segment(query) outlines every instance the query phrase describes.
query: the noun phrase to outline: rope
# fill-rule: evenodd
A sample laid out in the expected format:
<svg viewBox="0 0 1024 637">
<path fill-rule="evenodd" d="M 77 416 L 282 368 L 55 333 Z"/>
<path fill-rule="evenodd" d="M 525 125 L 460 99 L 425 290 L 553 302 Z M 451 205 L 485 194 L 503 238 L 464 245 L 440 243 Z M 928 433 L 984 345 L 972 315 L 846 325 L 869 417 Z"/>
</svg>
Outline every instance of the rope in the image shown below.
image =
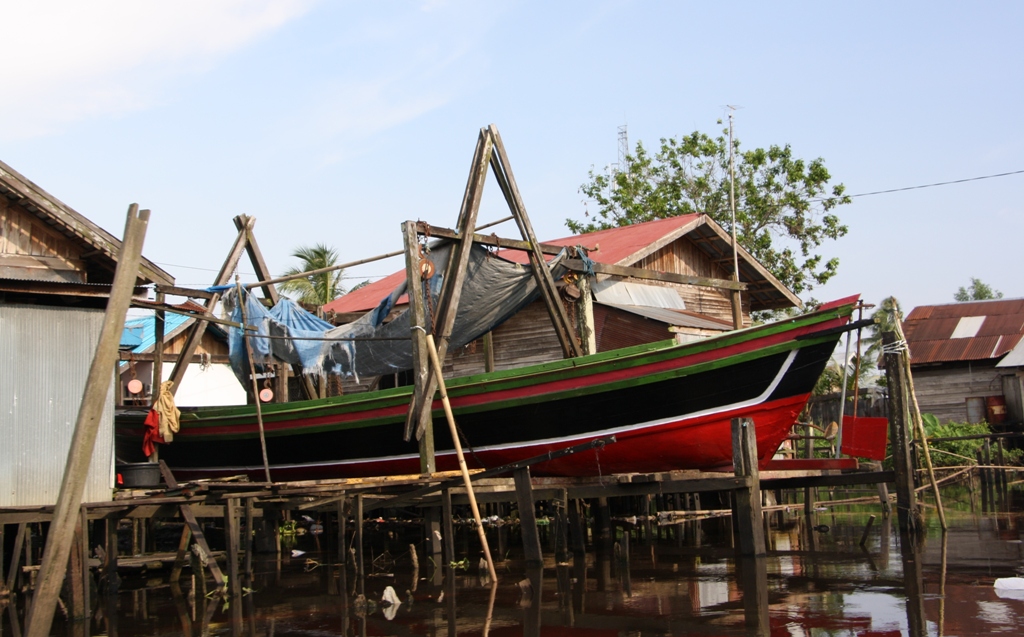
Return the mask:
<svg viewBox="0 0 1024 637">
<path fill-rule="evenodd" d="M 898 340 L 890 344 L 883 345 L 882 350 L 883 354 L 899 354 L 908 350 L 908 345 L 906 340 Z"/>
</svg>

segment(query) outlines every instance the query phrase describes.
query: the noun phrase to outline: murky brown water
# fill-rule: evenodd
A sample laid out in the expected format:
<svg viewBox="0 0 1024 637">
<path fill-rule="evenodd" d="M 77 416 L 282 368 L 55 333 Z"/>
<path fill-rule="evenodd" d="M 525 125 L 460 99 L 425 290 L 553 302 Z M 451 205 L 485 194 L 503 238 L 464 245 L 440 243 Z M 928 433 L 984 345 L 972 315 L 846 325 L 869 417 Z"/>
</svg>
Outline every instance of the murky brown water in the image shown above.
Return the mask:
<svg viewBox="0 0 1024 637">
<path fill-rule="evenodd" d="M 819 513 L 810 521 L 797 514 L 777 514 L 769 539 L 769 556 L 759 560 L 737 560 L 721 524 L 705 523 L 702 547 L 694 547 L 690 532 L 677 539 L 672 532 L 648 545 L 633 538 L 628 564 L 619 552 L 603 559 L 588 552 L 585 572 L 580 564 L 557 566 L 550 560 L 543 572 L 527 572 L 512 549 L 498 567 L 499 583 L 492 588 L 474 565 L 447 580 L 421 552 L 419 573 L 413 574 L 407 542 L 388 546 L 394 565 L 378 560 L 384 571 L 365 578 L 366 607 L 356 602 L 357 585 L 351 568 L 333 566 L 334 555 L 313 550 L 310 538 L 299 538 L 303 556 L 258 560 L 251 592 L 234 602 L 217 597 L 194 600 L 187 574 L 180 590 L 169 588 L 158 571 L 145 578 L 126 578 L 119 596 L 105 600 L 89 623 L 54 623 L 53 635 L 107 635 L 111 637 L 229 635 L 268 637 L 338 635 L 735 635 L 756 634 L 797 637 L 825 635 L 883 636 L 1024 634 L 1024 595 L 1017 599 L 1000 596 L 992 585 L 997 577 L 1024 576 L 1024 513 L 974 515 L 950 511 L 951 530 L 945 537 L 933 527 L 915 552 L 904 552 L 894 522 L 876 521 L 863 548 L 859 545 L 868 513 Z M 20 637 L 21 602 L 4 608 L 0 636 Z M 379 602 L 390 585 L 401 603 L 386 608 Z"/>
</svg>

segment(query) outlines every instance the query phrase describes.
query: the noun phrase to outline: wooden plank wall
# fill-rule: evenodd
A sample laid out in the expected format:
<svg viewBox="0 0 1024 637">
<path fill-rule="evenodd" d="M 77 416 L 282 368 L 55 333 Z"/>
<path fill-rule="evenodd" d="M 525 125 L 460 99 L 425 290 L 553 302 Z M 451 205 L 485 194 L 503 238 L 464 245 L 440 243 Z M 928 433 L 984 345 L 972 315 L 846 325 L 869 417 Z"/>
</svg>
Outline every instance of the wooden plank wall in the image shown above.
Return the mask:
<svg viewBox="0 0 1024 637">
<path fill-rule="evenodd" d="M 731 262 L 727 269 L 715 263 L 692 241 L 684 237 L 679 239 L 632 265 L 641 268 L 687 275 L 723 279 L 731 279 Z M 726 291 L 710 288 L 686 285 L 635 280 L 638 283 L 660 285 L 676 289 L 684 301 L 688 310 L 732 322 L 732 315 L 730 295 Z M 749 325 L 750 301 L 748 295 L 741 295 L 743 307 L 744 323 Z"/>
<path fill-rule="evenodd" d="M 913 380 L 921 412 L 934 414 L 941 422 L 966 422 L 968 417 L 966 398 L 971 397 L 1003 396 L 1003 384 L 1002 377 L 1009 372 L 995 368 L 993 363 L 986 364 L 974 364 L 955 367 L 928 369 L 913 368 Z"/>
<path fill-rule="evenodd" d="M 81 258 L 81 248 L 53 229 L 40 219 L 4 197 L 0 197 L 0 277 L 55 281 L 86 282 L 85 266 Z"/>
</svg>

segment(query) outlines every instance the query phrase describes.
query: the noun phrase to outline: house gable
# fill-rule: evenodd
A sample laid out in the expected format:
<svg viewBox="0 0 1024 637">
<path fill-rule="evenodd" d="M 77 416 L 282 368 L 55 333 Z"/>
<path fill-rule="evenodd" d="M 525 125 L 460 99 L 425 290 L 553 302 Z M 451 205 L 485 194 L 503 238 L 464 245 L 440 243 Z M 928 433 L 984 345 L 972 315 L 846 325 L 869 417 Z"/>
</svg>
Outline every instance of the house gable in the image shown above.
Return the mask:
<svg viewBox="0 0 1024 637">
<path fill-rule="evenodd" d="M 0 162 L 0 268 L 0 278 L 18 280 L 60 283 L 112 283 L 121 246 L 121 241 L 45 191 L 4 163 Z M 139 266 L 138 284 L 156 283 L 173 286 L 174 278 L 144 257 Z"/>
</svg>

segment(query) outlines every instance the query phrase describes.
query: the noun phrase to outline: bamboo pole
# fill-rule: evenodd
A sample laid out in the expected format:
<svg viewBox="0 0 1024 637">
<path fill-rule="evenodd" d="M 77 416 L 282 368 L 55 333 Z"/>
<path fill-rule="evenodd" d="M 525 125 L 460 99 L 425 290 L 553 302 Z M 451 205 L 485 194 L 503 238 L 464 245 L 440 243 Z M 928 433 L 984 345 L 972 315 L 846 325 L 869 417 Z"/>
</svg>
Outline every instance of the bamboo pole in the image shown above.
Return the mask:
<svg viewBox="0 0 1024 637">
<path fill-rule="evenodd" d="M 898 315 L 894 314 L 894 325 L 898 340 L 904 344 L 904 351 L 901 357 L 905 372 L 906 381 L 905 388 L 909 395 L 915 431 L 920 438 L 930 481 L 935 499 L 941 527 L 944 532 L 948 529 L 942 504 L 939 487 L 935 477 L 930 451 L 913 382 L 911 370 L 909 349 L 906 345 L 906 338 Z"/>
<path fill-rule="evenodd" d="M 48 637 L 68 561 L 72 541 L 95 444 L 113 377 L 110 371 L 114 365 L 127 311 L 138 274 L 150 211 L 141 209 L 133 202 L 128 211 L 124 235 L 108 303 L 95 354 L 88 374 L 76 423 L 67 458 L 63 479 L 55 507 L 38 577 L 36 591 L 26 619 L 25 637 Z"/>
<path fill-rule="evenodd" d="M 441 366 L 432 333 L 426 334 L 428 352 L 433 368 L 446 417 L 455 449 L 467 494 L 487 563 L 490 577 L 492 582 L 497 582 L 497 577 L 492 557 L 490 551 L 467 465 L 459 439 L 458 432 L 443 378 Z M 431 397 L 424 397 L 424 401 L 429 401 Z M 414 329 L 423 329 L 417 325 Z"/>
</svg>

